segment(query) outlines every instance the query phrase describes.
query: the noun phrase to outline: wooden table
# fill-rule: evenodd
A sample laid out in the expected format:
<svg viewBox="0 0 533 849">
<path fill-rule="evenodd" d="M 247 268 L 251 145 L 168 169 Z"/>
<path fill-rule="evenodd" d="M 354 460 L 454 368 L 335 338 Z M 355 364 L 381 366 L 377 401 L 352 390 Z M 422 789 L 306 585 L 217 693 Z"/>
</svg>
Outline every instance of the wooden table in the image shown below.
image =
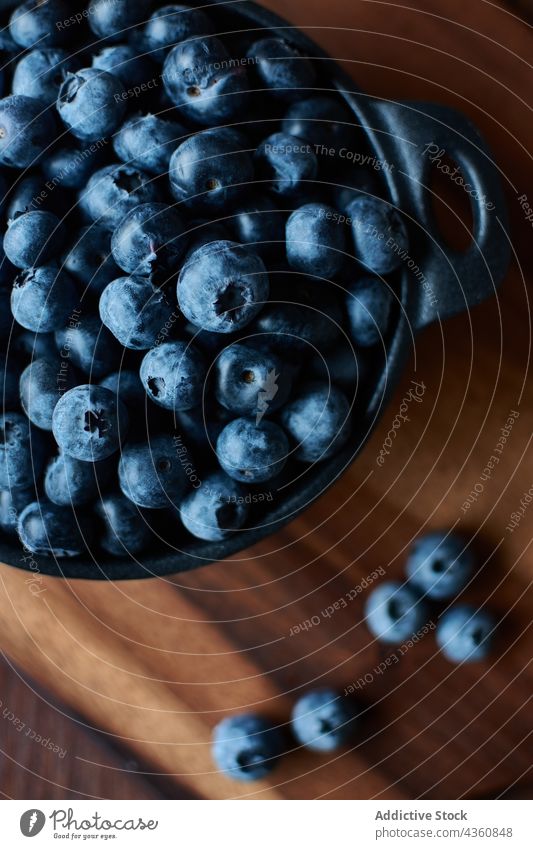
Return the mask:
<svg viewBox="0 0 533 849">
<path fill-rule="evenodd" d="M 0 786 L 8 797 L 65 797 L 344 798 L 482 797 L 511 793 L 526 795 L 531 773 L 531 627 L 533 556 L 530 532 L 533 506 L 512 534 L 506 527 L 532 483 L 529 284 L 531 280 L 533 233 L 517 198 L 526 193 L 533 205 L 532 168 L 527 146 L 531 136 L 531 36 L 528 26 L 501 4 L 474 0 L 412 0 L 405 4 L 365 0 L 272 0 L 267 4 L 304 28 L 346 66 L 367 92 L 392 98 L 429 99 L 460 107 L 478 123 L 493 147 L 505 181 L 511 215 L 515 262 L 498 299 L 421 335 L 396 398 L 359 461 L 330 494 L 280 534 L 237 559 L 170 580 L 107 584 L 44 579 L 32 588 L 25 574 L 6 566 L 0 569 L 0 646 L 7 659 L 0 671 Z M 439 526 L 455 526 L 474 540 L 482 568 L 465 595 L 478 604 L 486 601 L 502 619 L 498 649 L 489 662 L 458 670 L 437 655 L 431 634 L 360 690 L 366 713 L 354 749 L 328 758 L 298 751 L 285 759 L 270 781 L 246 788 L 215 773 L 209 754 L 210 729 L 217 720 L 234 710 L 259 709 L 285 723 L 294 699 L 307 687 L 325 684 L 343 686 L 364 677 L 389 655 L 372 642 L 362 621 L 363 594 L 306 632 L 290 636 L 292 626 L 319 614 L 381 566 L 389 576 L 400 576 L 407 546 L 417 533 Z M 415 377 L 427 386 L 422 404 L 413 406 L 383 469 L 374 461 L 408 385 Z M 520 412 L 496 469 L 466 513 L 461 507 L 477 485 L 512 410 Z"/>
</svg>

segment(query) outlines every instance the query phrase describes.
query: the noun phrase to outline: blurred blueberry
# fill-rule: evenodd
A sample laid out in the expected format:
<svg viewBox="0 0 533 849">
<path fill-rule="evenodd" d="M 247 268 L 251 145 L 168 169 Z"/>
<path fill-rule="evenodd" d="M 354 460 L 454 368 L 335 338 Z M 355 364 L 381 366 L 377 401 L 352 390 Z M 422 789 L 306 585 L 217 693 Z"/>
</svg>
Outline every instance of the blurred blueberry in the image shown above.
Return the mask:
<svg viewBox="0 0 533 849">
<path fill-rule="evenodd" d="M 346 297 L 346 306 L 351 337 L 357 346 L 368 347 L 382 343 L 387 334 L 391 324 L 392 313 L 396 298 L 388 285 L 376 277 L 364 277 L 349 287 Z"/>
<path fill-rule="evenodd" d="M 218 769 L 232 779 L 245 782 L 259 780 L 269 775 L 285 749 L 282 732 L 260 716 L 253 714 L 240 714 L 222 720 L 213 730 L 213 757 Z"/>
<path fill-rule="evenodd" d="M 316 72 L 312 60 L 308 58 L 294 45 L 289 43 L 284 39 L 273 37 L 268 37 L 255 42 L 248 51 L 248 56 L 253 62 L 254 68 L 262 84 L 274 95 L 284 100 L 292 101 L 302 97 L 302 90 L 313 88 L 316 78 Z"/>
<path fill-rule="evenodd" d="M 73 145 L 67 148 L 63 147 L 55 149 L 43 160 L 42 167 L 47 180 L 56 187 L 60 186 L 66 189 L 80 190 L 85 187 L 93 172 L 100 166 L 104 152 L 103 148 L 94 144 L 84 148 Z M 54 200 L 58 197 L 54 195 Z"/>
<path fill-rule="evenodd" d="M 368 272 L 379 275 L 385 275 L 395 270 L 405 261 L 409 247 L 409 240 L 405 223 L 397 210 L 388 203 L 376 197 L 359 195 L 348 205 L 347 214 L 352 220 L 351 224 L 356 258 Z"/>
<path fill-rule="evenodd" d="M 72 11 L 69 3 L 64 0 L 26 0 L 26 2 L 20 3 L 11 15 L 9 26 L 10 34 L 19 47 L 48 47 L 67 43 L 71 37 L 67 26 L 61 25 L 70 18 Z"/>
<path fill-rule="evenodd" d="M 112 391 L 125 406 L 137 414 L 144 406 L 146 397 L 143 385 L 137 372 L 126 370 L 121 370 L 110 374 L 101 381 L 100 385 Z"/>
<path fill-rule="evenodd" d="M 342 102 L 329 96 L 320 95 L 297 101 L 290 106 L 282 123 L 283 132 L 301 138 L 315 146 L 320 147 L 335 148 L 338 156 L 343 148 L 353 149 L 357 139 L 355 125 L 356 119 L 353 112 Z"/>
<path fill-rule="evenodd" d="M 57 357 L 53 359 L 49 358 L 34 359 L 23 371 L 20 380 L 20 396 L 22 407 L 32 423 L 43 430 L 52 431 L 52 418 L 55 407 L 63 392 L 74 387 L 77 382 L 72 368 L 64 368 L 62 364 Z"/>
<path fill-rule="evenodd" d="M 60 558 L 76 557 L 82 553 L 90 542 L 90 527 L 87 523 L 79 524 L 72 510 L 67 507 L 60 507 L 41 499 L 30 504 L 20 514 L 18 522 L 18 531 L 22 544 L 30 551 L 35 554 Z"/>
<path fill-rule="evenodd" d="M 64 257 L 64 267 L 90 292 L 100 295 L 108 284 L 120 275 L 120 270 L 114 261 L 111 250 L 111 239 L 109 231 L 103 227 L 94 224 L 84 228 L 72 236 L 70 249 Z"/>
<path fill-rule="evenodd" d="M 120 40 L 128 36 L 133 28 L 145 22 L 149 15 L 151 0 L 136 0 L 132 2 L 128 0 L 90 0 L 87 9 L 87 18 L 90 26 L 94 33 L 101 38 L 115 41 Z"/>
<path fill-rule="evenodd" d="M 391 643 L 399 643 L 412 637 L 424 624 L 427 614 L 425 605 L 419 599 L 418 594 L 408 587 L 394 581 L 388 581 L 382 583 L 369 594 L 365 607 L 365 615 L 368 628 L 374 637 L 382 642 Z"/>
<path fill-rule="evenodd" d="M 17 535 L 18 521 L 19 517 L 22 512 L 28 505 L 36 500 L 36 494 L 35 487 L 27 488 L 13 488 L 0 491 L 0 528 L 6 533 L 13 535 Z"/>
<path fill-rule="evenodd" d="M 121 494 L 110 494 L 102 496 L 95 506 L 95 512 L 100 517 L 103 531 L 99 536 L 99 542 L 104 551 L 114 556 L 135 555 L 146 549 L 150 542 L 152 534 L 150 528 L 141 514 L 138 508 L 133 505 L 131 501 Z"/>
<path fill-rule="evenodd" d="M 155 73 L 155 69 L 148 57 L 139 54 L 131 45 L 122 44 L 120 45 L 105 46 L 92 56 L 92 67 L 100 71 L 104 71 L 112 74 L 119 78 L 123 86 L 127 88 L 137 87 L 150 82 Z"/>
<path fill-rule="evenodd" d="M 251 198 L 245 201 L 240 205 L 231 222 L 238 241 L 250 248 L 267 261 L 272 255 L 285 249 L 285 216 L 267 196 L 254 194 Z"/>
<path fill-rule="evenodd" d="M 265 139 L 258 148 L 255 155 L 255 162 L 258 176 L 274 194 L 290 199 L 302 196 L 307 188 L 315 181 L 318 175 L 318 160 L 311 146 L 303 140 L 285 133 L 277 132 Z"/>
<path fill-rule="evenodd" d="M 436 637 L 437 642 L 445 657 L 453 663 L 474 662 L 486 659 L 491 651 L 496 623 L 495 619 L 489 612 L 467 605 L 455 605 L 442 616 L 437 626 Z"/>
<path fill-rule="evenodd" d="M 202 9 L 196 9 L 180 4 L 170 4 L 155 10 L 145 26 L 143 33 L 143 43 L 147 51 L 151 52 L 158 61 L 164 61 L 167 50 L 178 44 L 196 36 L 208 35 L 214 30 L 208 17 Z"/>
<path fill-rule="evenodd" d="M 357 725 L 357 715 L 355 707 L 346 697 L 342 697 L 337 691 L 327 688 L 310 691 L 297 700 L 293 708 L 291 718 L 292 731 L 297 741 L 308 749 L 319 752 L 333 752 L 350 742 L 354 735 Z"/>
<path fill-rule="evenodd" d="M 475 558 L 465 539 L 450 531 L 432 532 L 415 541 L 409 553 L 406 565 L 406 571 L 410 584 L 432 599 L 443 600 L 458 595 L 465 586 L 474 571 Z"/>
</svg>

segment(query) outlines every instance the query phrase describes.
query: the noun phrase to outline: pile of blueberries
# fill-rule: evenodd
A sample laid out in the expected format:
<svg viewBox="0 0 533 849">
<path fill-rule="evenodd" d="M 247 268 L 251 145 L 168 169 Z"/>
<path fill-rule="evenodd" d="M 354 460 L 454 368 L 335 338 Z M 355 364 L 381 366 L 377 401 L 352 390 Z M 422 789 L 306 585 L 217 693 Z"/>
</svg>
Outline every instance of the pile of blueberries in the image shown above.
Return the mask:
<svg viewBox="0 0 533 849">
<path fill-rule="evenodd" d="M 407 583 L 389 581 L 381 583 L 368 597 L 365 608 L 366 622 L 373 636 L 381 642 L 399 644 L 409 639 L 428 623 L 431 603 L 450 602 L 462 592 L 475 574 L 476 560 L 474 552 L 463 537 L 451 531 L 437 531 L 421 537 L 415 541 L 409 553 L 406 565 Z M 437 644 L 446 658 L 455 663 L 468 663 L 485 659 L 490 651 L 497 623 L 489 611 L 469 604 L 451 603 L 439 617 L 436 633 Z"/>
<path fill-rule="evenodd" d="M 242 781 L 258 780 L 268 775 L 277 764 L 281 756 L 296 745 L 320 753 L 333 752 L 350 743 L 360 728 L 363 710 L 350 696 L 328 688 L 309 691 L 295 703 L 292 713 L 289 734 L 280 726 L 257 714 L 237 714 L 222 720 L 215 728 L 213 734 L 213 757 L 218 768 L 231 778 Z M 462 537 L 450 531 L 437 531 L 418 538 L 409 552 L 406 566 L 407 584 L 387 580 L 369 594 L 365 607 L 366 622 L 371 633 L 380 642 L 399 645 L 409 640 L 428 623 L 431 603 L 448 602 L 462 592 L 474 574 L 476 566 L 475 554 Z M 497 622 L 490 613 L 473 605 L 453 604 L 440 616 L 436 632 L 437 643 L 445 659 L 458 664 L 480 661 L 488 656 L 494 637 Z"/>
<path fill-rule="evenodd" d="M 0 420 L 0 527 L 35 554 L 73 558 L 95 545 L 114 556 L 137 555 L 160 538 L 218 541 L 261 521 L 261 510 L 284 485 L 342 450 L 354 431 L 353 407 L 370 380 L 376 350 L 383 358 L 397 300 L 396 273 L 409 242 L 403 216 L 384 199 L 386 192 L 374 171 L 350 165 L 336 151 L 363 152 L 365 136 L 343 99 L 322 76 L 321 63 L 307 56 L 288 37 L 236 31 L 223 37 L 225 7 L 206 12 L 182 5 L 162 6 L 148 0 L 27 0 L 1 23 L 0 191 L 5 219 L 0 277 L 0 326 L 3 402 Z"/>
</svg>

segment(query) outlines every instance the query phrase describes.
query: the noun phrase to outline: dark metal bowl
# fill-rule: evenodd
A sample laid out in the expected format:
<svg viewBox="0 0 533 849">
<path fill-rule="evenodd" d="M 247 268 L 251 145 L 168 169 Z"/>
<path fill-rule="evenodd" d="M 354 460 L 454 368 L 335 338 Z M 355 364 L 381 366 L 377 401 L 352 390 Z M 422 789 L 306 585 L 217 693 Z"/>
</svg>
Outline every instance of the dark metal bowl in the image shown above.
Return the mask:
<svg viewBox="0 0 533 849">
<path fill-rule="evenodd" d="M 189 539 L 179 550 L 160 549 L 145 553 L 137 560 L 132 557 L 114 558 L 103 555 L 59 561 L 39 556 L 33 558 L 23 554 L 19 546 L 3 538 L 0 543 L 0 559 L 13 566 L 51 575 L 87 579 L 133 579 L 179 573 L 238 553 L 278 530 L 327 490 L 352 463 L 370 436 L 396 386 L 413 345 L 414 334 L 432 322 L 445 319 L 466 310 L 493 295 L 506 274 L 510 255 L 505 204 L 498 171 L 488 148 L 469 119 L 451 108 L 423 102 L 395 102 L 371 97 L 358 90 L 351 78 L 310 39 L 275 15 L 252 2 L 229 3 L 215 0 L 214 16 L 219 34 L 241 32 L 253 40 L 268 32 L 288 36 L 306 54 L 323 60 L 322 78 L 328 80 L 327 87 L 340 93 L 353 111 L 375 157 L 395 167 L 383 172 L 390 201 L 399 207 L 411 221 L 410 258 L 422 269 L 432 291 L 417 284 L 406 267 L 400 274 L 401 307 L 387 345 L 386 361 L 362 410 L 358 410 L 356 428 L 349 446 L 333 459 L 309 470 L 300 485 L 287 489 L 286 494 L 265 513 L 258 527 L 240 532 L 218 544 Z M 433 214 L 429 186 L 431 163 L 423 150 L 434 143 L 457 163 L 478 200 L 472 200 L 474 239 L 465 253 L 454 251 L 443 242 Z"/>
</svg>

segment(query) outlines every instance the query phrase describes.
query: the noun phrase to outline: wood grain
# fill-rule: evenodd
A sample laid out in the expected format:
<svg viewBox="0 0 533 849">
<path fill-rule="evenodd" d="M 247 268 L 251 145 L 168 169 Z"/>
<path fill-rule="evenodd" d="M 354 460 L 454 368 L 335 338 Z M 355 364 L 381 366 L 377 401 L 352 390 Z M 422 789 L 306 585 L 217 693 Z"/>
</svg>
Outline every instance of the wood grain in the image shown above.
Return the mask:
<svg viewBox="0 0 533 849">
<path fill-rule="evenodd" d="M 376 0 L 308 0 L 304 3 L 276 0 L 267 4 L 309 33 L 345 64 L 363 89 L 382 97 L 436 100 L 464 109 L 486 133 L 501 167 L 510 206 L 515 263 L 497 299 L 442 326 L 432 326 L 417 339 L 402 387 L 358 462 L 329 495 L 281 533 L 238 558 L 172 580 L 100 585 L 43 578 L 34 596 L 23 573 L 7 567 L 0 568 L 0 647 L 24 670 L 143 765 L 141 770 L 204 798 L 389 798 L 493 796 L 531 781 L 531 581 L 533 574 L 530 512 L 511 534 L 506 528 L 524 493 L 532 487 L 529 289 L 533 238 L 517 198 L 524 193 L 533 198 L 530 139 L 531 36 L 527 26 L 502 6 L 480 0 L 413 0 L 407 5 Z M 431 633 L 379 676 L 371 671 L 389 656 L 371 641 L 362 620 L 363 593 L 328 619 L 320 613 L 381 566 L 388 576 L 400 576 L 410 540 L 428 527 L 455 526 L 474 540 L 482 565 L 465 598 L 492 606 L 501 619 L 498 649 L 489 663 L 455 669 L 437 654 Z M 325 758 L 298 751 L 287 757 L 270 781 L 245 789 L 215 773 L 209 754 L 210 727 L 234 709 L 259 709 L 285 724 L 295 697 L 307 687 L 320 684 L 345 685 L 371 673 L 373 680 L 360 691 L 364 715 L 354 750 Z M 412 407 L 383 469 L 375 459 L 412 378 L 425 383 L 423 403 Z M 520 412 L 496 469 L 468 510 L 461 509 L 480 478 L 512 410 Z M 291 638 L 291 627 L 318 614 L 321 624 Z M 102 754 L 102 771 L 120 776 L 124 767 Z M 60 782 L 76 794 L 81 787 L 67 774 Z M 54 768 L 41 764 L 48 778 Z"/>
</svg>

